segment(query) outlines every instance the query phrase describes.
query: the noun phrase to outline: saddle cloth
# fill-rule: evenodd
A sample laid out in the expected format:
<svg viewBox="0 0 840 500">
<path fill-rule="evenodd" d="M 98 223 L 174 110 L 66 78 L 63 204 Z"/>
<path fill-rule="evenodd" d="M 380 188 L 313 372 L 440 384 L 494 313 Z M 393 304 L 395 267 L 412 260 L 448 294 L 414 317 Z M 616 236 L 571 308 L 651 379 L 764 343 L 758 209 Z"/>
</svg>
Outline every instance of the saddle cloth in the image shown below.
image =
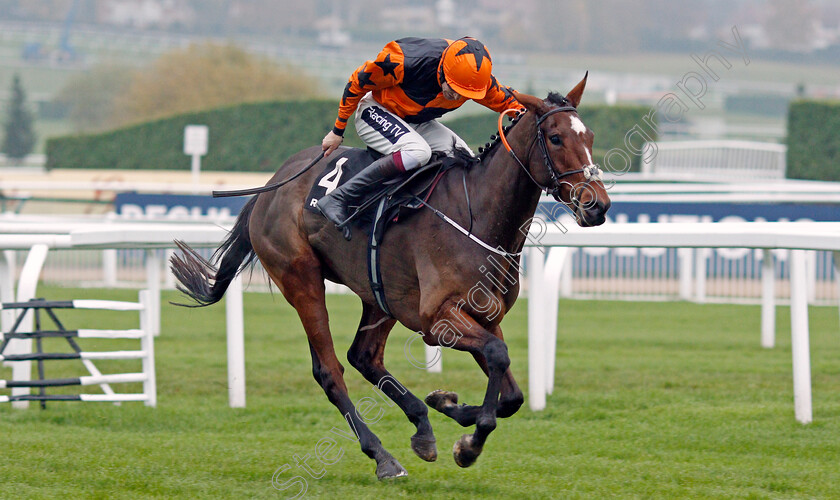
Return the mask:
<svg viewBox="0 0 840 500">
<path fill-rule="evenodd" d="M 335 189 L 362 170 L 382 155 L 370 149 L 363 149 L 353 148 L 338 154 L 333 154 L 334 158 L 329 162 L 324 170 L 319 174 L 310 190 L 305 208 L 315 213 L 320 213 L 316 205 L 318 200 Z"/>
<path fill-rule="evenodd" d="M 410 211 L 421 207 L 416 198 L 424 199 L 430 195 L 438 178 L 451 168 L 459 164 L 464 165 L 464 159 L 460 157 L 450 157 L 436 151 L 427 165 L 399 176 L 376 189 L 357 205 L 348 207 L 351 220 L 351 228 L 369 234 L 373 225 L 376 212 L 380 212 L 379 216 L 387 216 L 389 221 L 400 215 L 402 207 Z M 326 166 L 315 180 L 306 199 L 305 209 L 320 215 L 317 205 L 317 201 L 328 194 L 383 155 L 369 149 L 351 148 L 336 155 Z M 383 197 L 387 200 L 382 210 L 372 210 Z"/>
<path fill-rule="evenodd" d="M 455 156 L 449 156 L 435 151 L 430 162 L 419 169 L 404 174 L 376 190 L 356 207 L 350 207 L 351 228 L 368 233 L 368 250 L 367 254 L 368 276 L 374 296 L 379 307 L 388 315 L 392 316 L 385 296 L 380 266 L 380 245 L 388 226 L 423 206 L 423 202 L 428 199 L 440 179 L 447 171 L 456 166 L 468 168 L 478 160 L 467 153 L 457 151 Z M 316 205 L 318 200 L 326 195 L 381 156 L 373 150 L 351 149 L 343 152 L 327 164 L 324 170 L 315 180 L 307 198 L 306 209 L 320 215 Z"/>
</svg>

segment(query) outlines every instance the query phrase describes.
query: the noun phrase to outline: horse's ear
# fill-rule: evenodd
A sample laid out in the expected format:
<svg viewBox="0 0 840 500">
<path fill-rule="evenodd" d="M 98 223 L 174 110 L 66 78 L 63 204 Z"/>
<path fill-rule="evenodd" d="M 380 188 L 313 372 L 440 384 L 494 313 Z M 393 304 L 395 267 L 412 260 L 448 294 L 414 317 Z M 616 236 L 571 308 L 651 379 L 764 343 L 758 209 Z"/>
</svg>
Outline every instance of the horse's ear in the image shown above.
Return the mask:
<svg viewBox="0 0 840 500">
<path fill-rule="evenodd" d="M 547 106 L 544 100 L 528 94 L 521 93 L 517 91 L 513 91 L 516 99 L 521 104 L 529 111 L 533 112 L 538 116 L 542 114 Z"/>
<path fill-rule="evenodd" d="M 571 103 L 574 107 L 578 107 L 582 97 L 588 76 L 588 70 L 585 75 L 581 81 L 568 93 L 566 97 Z"/>
</svg>

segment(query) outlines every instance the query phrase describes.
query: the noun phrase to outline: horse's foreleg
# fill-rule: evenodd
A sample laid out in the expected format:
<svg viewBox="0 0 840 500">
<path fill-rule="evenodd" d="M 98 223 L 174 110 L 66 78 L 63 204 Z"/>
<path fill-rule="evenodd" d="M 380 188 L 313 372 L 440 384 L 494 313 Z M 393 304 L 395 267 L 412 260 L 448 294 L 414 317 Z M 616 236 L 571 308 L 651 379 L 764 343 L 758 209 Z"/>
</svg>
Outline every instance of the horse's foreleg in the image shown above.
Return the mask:
<svg viewBox="0 0 840 500">
<path fill-rule="evenodd" d="M 461 324 L 458 329 L 457 335 L 451 347 L 455 349 L 481 355 L 486 361 L 486 368 L 488 376 L 488 384 L 482 405 L 475 410 L 470 410 L 466 413 L 474 413 L 474 419 L 476 427 L 474 434 L 464 434 L 453 448 L 454 457 L 457 464 L 462 467 L 468 467 L 474 463 L 482 451 L 484 443 L 489 435 L 496 427 L 496 414 L 499 408 L 499 399 L 504 377 L 510 364 L 507 347 L 503 340 L 494 335 L 480 325 L 472 318 L 463 314 L 458 320 Z"/>
<path fill-rule="evenodd" d="M 464 427 L 474 425 L 477 416 L 481 407 L 467 404 L 457 404 L 457 393 L 439 390 L 433 392 L 426 397 L 426 401 L 429 406 L 450 417 Z M 524 397 L 509 367 L 505 372 L 502 382 L 498 408 L 496 414 L 497 418 L 508 418 L 517 412 L 524 402 Z M 489 375 L 486 358 L 481 352 L 473 352 L 472 355 L 485 374 Z M 497 338 L 504 340 L 500 327 L 496 327 L 490 330 Z"/>
<path fill-rule="evenodd" d="M 510 369 L 506 369 L 502 383 L 499 405 L 496 415 L 500 418 L 508 418 L 517 412 L 524 402 L 524 396 L 515 379 Z M 487 361 L 481 353 L 474 353 L 473 355 L 476 361 L 485 373 L 488 374 Z M 504 341 L 503 334 L 500 325 L 496 325 L 490 331 L 497 338 Z"/>
<path fill-rule="evenodd" d="M 449 391 L 437 390 L 429 394 L 425 399 L 427 405 L 451 418 L 462 426 L 467 427 L 475 424 L 478 414 L 482 407 L 468 404 L 457 404 L 458 394 Z M 524 397 L 509 368 L 505 371 L 502 381 L 498 407 L 496 413 L 497 418 L 508 418 L 517 412 L 524 402 Z M 474 356 L 479 365 L 486 366 L 486 360 L 477 352 Z"/>
<path fill-rule="evenodd" d="M 344 369 L 336 356 L 330 331 L 324 293 L 324 286 L 316 261 L 299 263 L 278 276 L 275 269 L 265 266 L 273 280 L 277 283 L 286 298 L 297 311 L 308 337 L 312 359 L 313 376 L 325 392 L 330 402 L 338 408 L 356 436 L 363 452 L 377 463 L 376 474 L 379 479 L 398 477 L 408 475 L 401 465 L 382 445 L 378 437 L 369 429 L 351 401 L 343 377 Z"/>
<path fill-rule="evenodd" d="M 363 304 L 363 314 L 354 341 L 348 353 L 348 361 L 370 382 L 383 392 L 401 408 L 411 423 L 415 425 L 417 431 L 411 438 L 411 447 L 420 458 L 427 461 L 434 461 L 437 457 L 436 443 L 426 405 L 393 377 L 384 366 L 384 351 L 388 336 L 395 323 L 394 319 L 389 318 L 378 308 Z"/>
</svg>

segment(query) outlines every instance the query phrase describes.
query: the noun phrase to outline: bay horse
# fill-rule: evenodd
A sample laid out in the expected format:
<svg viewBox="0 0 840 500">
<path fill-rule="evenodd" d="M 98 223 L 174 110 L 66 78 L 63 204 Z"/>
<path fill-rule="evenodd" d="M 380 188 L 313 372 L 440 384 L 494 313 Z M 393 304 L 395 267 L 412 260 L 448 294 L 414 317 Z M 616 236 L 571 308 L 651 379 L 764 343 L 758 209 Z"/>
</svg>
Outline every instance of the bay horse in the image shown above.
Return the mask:
<svg viewBox="0 0 840 500">
<path fill-rule="evenodd" d="M 219 302 L 234 276 L 256 257 L 299 316 L 309 341 L 313 376 L 356 434 L 363 452 L 375 461 L 378 479 L 406 476 L 406 470 L 382 445 L 351 401 L 343 378 L 344 369 L 335 353 L 325 300 L 325 279 L 348 286 L 362 301 L 362 318 L 347 356 L 349 363 L 402 409 L 417 431 L 411 438 L 411 448 L 422 460 L 433 461 L 437 458 L 436 442 L 428 416 L 427 405 L 467 427 L 475 425 L 474 433 L 462 435 L 453 448 L 455 462 L 463 468 L 474 464 L 498 419 L 513 416 L 525 400 L 509 368 L 510 360 L 499 323 L 518 297 L 518 268 L 529 222 L 535 213 L 542 189 L 551 192 L 573 212 L 580 227 L 603 224 L 610 202 L 599 175 L 591 176 L 593 132 L 585 127 L 575 112 L 585 88 L 586 76 L 565 97 L 552 93 L 546 100 L 520 93 L 514 95 L 527 111 L 509 127 L 501 148 L 498 141 L 480 155 L 480 162 L 461 175 L 444 175 L 427 202 L 483 242 L 483 246 L 469 239 L 432 211 L 422 208 L 389 229 L 381 244 L 382 278 L 391 316 L 378 307 L 371 289 L 366 266 L 367 239 L 360 237 L 347 241 L 330 221 L 303 208 L 307 193 L 327 160 L 281 188 L 254 196 L 243 208 L 226 240 L 218 247 L 212 264 L 180 242 L 184 254 L 172 257 L 171 265 L 183 291 L 201 306 Z M 385 368 L 383 357 L 388 334 L 397 321 L 420 334 L 427 345 L 442 345 L 470 353 L 489 379 L 482 405 L 457 404 L 457 394 L 440 390 L 430 393 L 424 402 L 400 385 Z M 288 178 L 319 155 L 321 147 L 312 147 L 292 156 L 268 183 Z M 500 285 L 487 292 L 483 304 L 477 304 L 473 289 L 486 277 Z M 484 266 L 493 249 L 504 256 L 493 266 Z M 488 315 L 487 302 L 497 305 L 497 314 Z"/>
</svg>

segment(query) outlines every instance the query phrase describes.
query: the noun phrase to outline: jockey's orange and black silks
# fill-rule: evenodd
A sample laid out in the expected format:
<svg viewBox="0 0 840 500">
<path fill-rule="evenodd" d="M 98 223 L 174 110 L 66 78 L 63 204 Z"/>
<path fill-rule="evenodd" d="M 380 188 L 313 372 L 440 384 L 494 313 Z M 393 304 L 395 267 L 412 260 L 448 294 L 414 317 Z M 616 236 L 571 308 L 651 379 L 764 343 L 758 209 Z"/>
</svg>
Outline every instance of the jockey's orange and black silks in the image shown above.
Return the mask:
<svg viewBox="0 0 840 500">
<path fill-rule="evenodd" d="M 447 99 L 443 96 L 440 76 L 441 60 L 444 52 L 454 41 L 445 39 L 404 38 L 387 44 L 374 60 L 366 61 L 351 76 L 344 90 L 333 132 L 342 136 L 348 119 L 355 111 L 361 98 L 370 91 L 378 103 L 409 123 L 421 123 L 435 119 L 463 105 L 468 99 L 463 96 L 455 100 Z M 484 98 L 475 101 L 497 112 L 518 106 L 511 89 L 500 85 L 493 75 Z M 471 55 L 489 61 L 489 53 L 479 51 Z"/>
</svg>

